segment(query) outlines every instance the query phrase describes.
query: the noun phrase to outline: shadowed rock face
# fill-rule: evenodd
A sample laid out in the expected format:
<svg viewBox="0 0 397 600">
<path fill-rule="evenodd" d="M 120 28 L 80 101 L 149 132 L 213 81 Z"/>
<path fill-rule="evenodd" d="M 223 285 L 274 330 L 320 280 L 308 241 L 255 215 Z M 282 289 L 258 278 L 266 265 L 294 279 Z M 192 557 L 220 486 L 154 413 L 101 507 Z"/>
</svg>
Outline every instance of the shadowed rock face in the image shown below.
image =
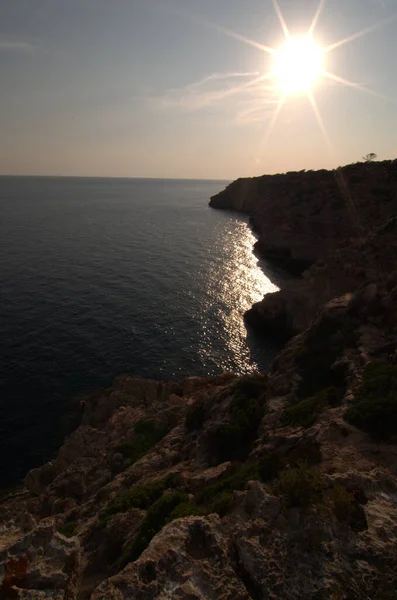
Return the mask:
<svg viewBox="0 0 397 600">
<path fill-rule="evenodd" d="M 243 179 L 238 179 L 217 195 L 211 198 L 210 207 L 240 211 L 249 215 L 253 229 L 260 236 L 257 248 L 261 255 L 285 266 L 293 266 L 295 260 L 299 267 L 305 267 L 324 257 L 344 241 L 380 225 L 389 218 L 395 215 L 397 199 L 397 161 L 353 164 L 334 171 L 305 171 Z"/>
<path fill-rule="evenodd" d="M 351 292 L 370 280 L 382 280 L 393 266 L 395 257 L 395 239 L 393 219 L 397 210 L 397 160 L 375 163 L 350 165 L 335 171 L 304 172 L 237 180 L 218 195 L 211 199 L 210 205 L 216 208 L 234 209 L 249 214 L 251 223 L 259 237 L 254 250 L 267 260 L 275 263 L 294 274 L 304 274 L 301 281 L 286 281 L 281 291 L 267 296 L 246 313 L 247 323 L 285 340 L 306 328 L 323 304 L 338 295 Z M 389 229 L 384 225 L 389 222 Z"/>
</svg>

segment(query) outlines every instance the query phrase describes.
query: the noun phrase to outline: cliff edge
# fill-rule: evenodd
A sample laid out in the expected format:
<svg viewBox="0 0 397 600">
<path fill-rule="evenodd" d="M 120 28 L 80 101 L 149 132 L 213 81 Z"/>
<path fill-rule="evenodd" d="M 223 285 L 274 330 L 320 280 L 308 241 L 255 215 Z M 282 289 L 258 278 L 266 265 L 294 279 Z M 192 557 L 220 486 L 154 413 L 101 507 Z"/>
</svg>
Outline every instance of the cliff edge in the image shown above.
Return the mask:
<svg viewBox="0 0 397 600">
<path fill-rule="evenodd" d="M 247 322 L 286 340 L 304 330 L 324 303 L 339 294 L 350 292 L 375 276 L 380 280 L 393 264 L 395 257 L 394 237 L 382 233 L 391 219 L 397 214 L 397 160 L 391 161 L 352 164 L 332 171 L 306 171 L 238 180 L 210 200 L 210 207 L 240 211 L 249 215 L 252 226 L 259 238 L 254 248 L 260 256 L 283 267 L 295 276 L 295 280 L 287 281 L 280 292 L 267 296 L 246 314 Z M 391 240 L 393 248 L 386 247 Z M 303 277 L 297 282 L 296 275 Z"/>
</svg>

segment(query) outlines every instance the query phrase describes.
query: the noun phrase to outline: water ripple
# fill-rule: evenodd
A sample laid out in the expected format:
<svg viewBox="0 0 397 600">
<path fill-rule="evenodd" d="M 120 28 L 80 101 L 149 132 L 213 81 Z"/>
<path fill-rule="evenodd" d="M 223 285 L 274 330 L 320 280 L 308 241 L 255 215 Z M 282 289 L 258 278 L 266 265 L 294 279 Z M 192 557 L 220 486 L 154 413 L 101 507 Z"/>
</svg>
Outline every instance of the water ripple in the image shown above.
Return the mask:
<svg viewBox="0 0 397 600">
<path fill-rule="evenodd" d="M 274 354 L 274 346 L 244 329 L 243 313 L 251 304 L 277 288 L 258 265 L 252 251 L 254 237 L 245 221 L 230 213 L 212 210 L 208 206 L 209 197 L 224 187 L 222 183 L 210 182 L 44 178 L 0 178 L 0 324 L 4 358 L 0 367 L 0 412 L 2 435 L 0 443 L 0 472 L 5 479 L 21 475 L 26 469 L 51 455 L 65 431 L 64 416 L 68 410 L 70 397 L 110 383 L 119 372 L 130 372 L 157 379 L 177 379 L 191 374 L 204 375 L 229 370 L 242 373 L 265 367 Z M 11 466 L 4 458 L 14 453 L 15 463 Z"/>
</svg>

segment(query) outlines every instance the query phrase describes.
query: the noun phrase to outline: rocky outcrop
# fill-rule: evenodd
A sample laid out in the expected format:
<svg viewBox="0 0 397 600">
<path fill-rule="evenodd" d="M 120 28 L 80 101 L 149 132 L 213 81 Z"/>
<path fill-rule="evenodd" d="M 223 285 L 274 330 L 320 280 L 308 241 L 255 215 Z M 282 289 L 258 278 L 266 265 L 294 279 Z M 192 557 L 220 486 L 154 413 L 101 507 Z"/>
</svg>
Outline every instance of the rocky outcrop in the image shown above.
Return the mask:
<svg viewBox="0 0 397 600">
<path fill-rule="evenodd" d="M 295 276 L 304 274 L 301 280 L 286 280 L 280 291 L 266 297 L 246 313 L 247 323 L 285 340 L 306 328 L 323 304 L 337 295 L 351 292 L 371 280 L 382 280 L 393 265 L 396 257 L 394 219 L 397 209 L 397 160 L 377 163 L 351 165 L 334 171 L 312 171 L 239 180 L 211 199 L 210 205 L 216 208 L 227 208 L 242 211 L 250 215 L 250 221 L 259 238 L 254 249 L 265 259 L 282 267 Z"/>
<path fill-rule="evenodd" d="M 80 545 L 77 539 L 67 539 L 58 532 L 53 521 L 42 521 L 36 524 L 31 516 L 22 525 L 19 529 L 16 522 L 0 530 L 2 545 L 0 552 L 0 572 L 2 576 L 2 586 L 0 592 L 1 598 L 22 598 L 28 600 L 40 600 L 44 598 L 75 598 L 77 591 L 77 582 L 76 578 L 78 571 Z"/>
<path fill-rule="evenodd" d="M 207 517 L 189 517 L 172 522 L 159 533 L 141 558 L 127 567 L 122 573 L 111 578 L 101 585 L 93 595 L 92 600 L 137 598 L 142 599 L 164 600 L 168 598 L 187 598 L 192 599 L 217 598 L 221 600 L 249 600 L 250 596 L 242 580 L 236 573 L 230 557 L 228 538 L 224 535 L 219 517 L 215 514 Z"/>
<path fill-rule="evenodd" d="M 86 398 L 81 426 L 67 439 L 54 460 L 26 476 L 27 491 L 11 494 L 2 501 L 0 516 L 0 598 L 56 598 L 60 600 L 183 599 L 293 600 L 394 598 L 397 587 L 397 406 L 394 395 L 397 384 L 397 278 L 391 275 L 383 287 L 372 282 L 355 295 L 336 298 L 326 304 L 307 330 L 293 339 L 276 359 L 269 373 L 240 377 L 230 374 L 167 384 L 126 376 L 118 377 L 111 388 Z M 383 390 L 378 403 L 376 391 Z"/>
<path fill-rule="evenodd" d="M 332 171 L 302 171 L 237 180 L 211 199 L 210 204 L 213 208 L 236 210 L 248 214 L 253 228 L 259 237 L 257 249 L 264 257 L 287 266 L 305 267 L 326 256 L 342 242 L 382 224 L 396 214 L 397 164 L 396 160 L 380 162 L 354 164 Z"/>
<path fill-rule="evenodd" d="M 363 287 L 370 281 L 384 288 L 390 275 L 394 271 L 397 259 L 397 218 L 392 218 L 365 237 L 354 239 L 342 245 L 336 250 L 330 253 L 324 261 L 318 261 L 304 273 L 301 279 L 287 280 L 280 291 L 266 296 L 259 302 L 252 306 L 245 315 L 246 321 L 257 329 L 261 329 L 277 337 L 287 339 L 305 330 L 324 304 L 335 297 L 344 294 L 351 294 Z"/>
</svg>

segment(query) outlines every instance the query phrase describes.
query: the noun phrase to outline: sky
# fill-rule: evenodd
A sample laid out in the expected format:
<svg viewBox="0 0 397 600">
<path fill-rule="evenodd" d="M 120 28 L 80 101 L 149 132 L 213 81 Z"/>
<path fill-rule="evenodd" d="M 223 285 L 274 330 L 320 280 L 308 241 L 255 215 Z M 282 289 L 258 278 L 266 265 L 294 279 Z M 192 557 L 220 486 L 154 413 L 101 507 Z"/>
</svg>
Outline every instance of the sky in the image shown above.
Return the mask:
<svg viewBox="0 0 397 600">
<path fill-rule="evenodd" d="M 312 89 L 312 102 L 306 93 L 286 95 L 281 106 L 282 91 L 276 79 L 259 79 L 274 69 L 274 54 L 261 48 L 279 49 L 286 40 L 273 0 L 0 0 L 0 174 L 11 174 L 234 179 L 238 177 L 305 169 L 329 168 L 361 160 L 363 155 L 374 151 L 380 159 L 397 158 L 397 34 L 397 0 L 324 0 L 312 37 L 322 49 L 370 28 L 367 33 L 324 53 L 324 69 L 351 84 L 321 76 Z M 279 6 L 291 37 L 306 35 L 319 6 L 319 0 L 279 0 Z"/>
</svg>

